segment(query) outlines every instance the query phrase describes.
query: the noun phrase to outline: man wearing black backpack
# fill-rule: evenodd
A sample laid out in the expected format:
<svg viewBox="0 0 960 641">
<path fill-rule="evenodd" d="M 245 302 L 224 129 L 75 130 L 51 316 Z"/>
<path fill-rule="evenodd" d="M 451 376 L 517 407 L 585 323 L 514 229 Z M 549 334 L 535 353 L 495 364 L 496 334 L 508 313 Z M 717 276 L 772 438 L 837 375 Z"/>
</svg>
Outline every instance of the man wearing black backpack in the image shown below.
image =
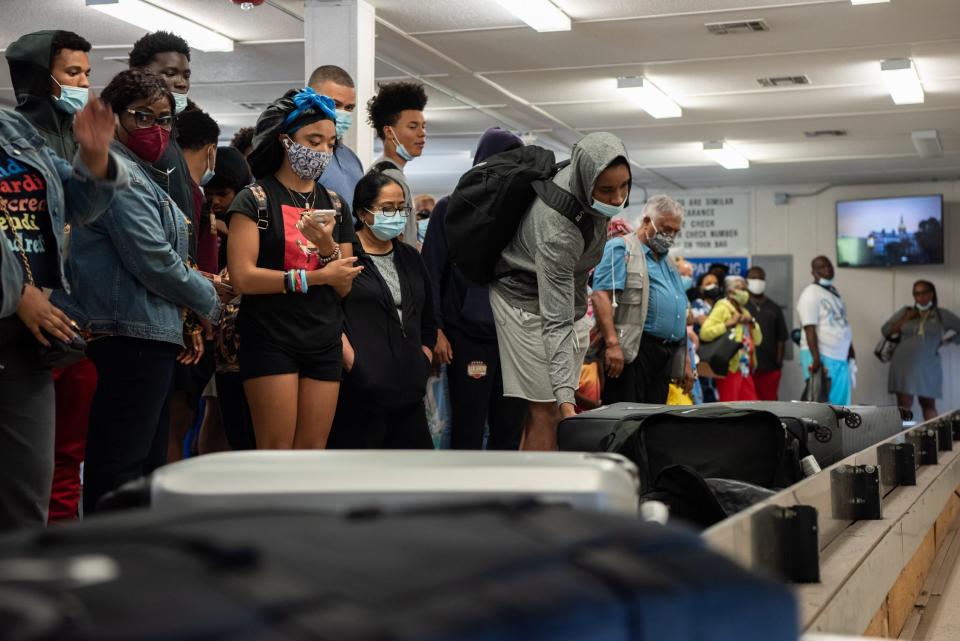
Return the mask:
<svg viewBox="0 0 960 641">
<path fill-rule="evenodd" d="M 443 197 L 433 208 L 422 249 L 422 257 L 432 285 L 433 309 L 438 329 L 434 361 L 447 365 L 451 410 L 451 448 L 456 449 L 482 449 L 485 424 L 490 426 L 486 447 L 492 450 L 516 450 L 520 443 L 521 425 L 526 405 L 522 399 L 504 397 L 496 330 L 487 288 L 468 279 L 450 258 L 445 222 L 449 197 Z M 523 147 L 520 137 L 495 126 L 484 133 L 478 144 L 474 159 L 476 165 L 499 153 Z"/>
<path fill-rule="evenodd" d="M 581 365 L 589 342 L 590 319 L 586 317 L 586 278 L 602 256 L 608 220 L 622 211 L 626 204 L 632 179 L 624 143 L 611 134 L 600 132 L 587 135 L 572 148 L 571 162 L 560 170 L 547 187 L 537 187 L 537 198 L 520 223 L 516 233 L 503 250 L 491 288 L 491 300 L 497 331 L 505 395 L 529 401 L 521 448 L 531 450 L 556 450 L 556 428 L 561 418 L 575 414 L 574 394 L 578 384 Z"/>
</svg>

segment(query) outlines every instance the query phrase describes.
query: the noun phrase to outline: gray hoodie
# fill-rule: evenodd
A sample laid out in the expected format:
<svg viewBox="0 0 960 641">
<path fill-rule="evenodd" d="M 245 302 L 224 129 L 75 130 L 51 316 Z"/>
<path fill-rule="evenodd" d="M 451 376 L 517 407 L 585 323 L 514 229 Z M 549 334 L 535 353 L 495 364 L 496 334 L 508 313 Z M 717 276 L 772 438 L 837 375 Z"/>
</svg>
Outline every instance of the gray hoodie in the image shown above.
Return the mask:
<svg viewBox="0 0 960 641">
<path fill-rule="evenodd" d="M 492 286 L 511 305 L 541 317 L 544 345 L 550 365 L 549 374 L 557 403 L 574 403 L 574 389 L 570 385 L 581 364 L 576 362 L 574 322 L 586 314 L 586 286 L 589 273 L 601 259 L 606 238 L 608 218 L 592 209 L 587 210 L 594 222 L 594 233 L 589 246 L 585 247 L 583 236 L 575 224 L 537 198 L 523 220 L 515 237 L 504 250 L 496 271 L 509 274 L 496 281 Z M 572 193 L 581 203 L 591 204 L 593 187 L 600 174 L 617 157 L 627 158 L 627 151 L 621 140 L 609 133 L 599 132 L 587 135 L 573 146 L 570 165 L 558 173 L 553 182 Z"/>
</svg>

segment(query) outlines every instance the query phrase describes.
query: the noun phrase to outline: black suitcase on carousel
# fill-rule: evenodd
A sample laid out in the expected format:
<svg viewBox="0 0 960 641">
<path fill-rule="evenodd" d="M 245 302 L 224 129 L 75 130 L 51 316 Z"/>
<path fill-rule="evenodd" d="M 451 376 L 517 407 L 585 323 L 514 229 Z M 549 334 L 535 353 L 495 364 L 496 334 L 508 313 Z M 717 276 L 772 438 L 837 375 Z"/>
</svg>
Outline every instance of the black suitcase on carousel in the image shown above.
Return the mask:
<svg viewBox="0 0 960 641">
<path fill-rule="evenodd" d="M 674 406 L 619 403 L 565 419 L 558 425 L 558 444 L 560 450 L 618 452 L 631 460 L 639 467 L 642 491 L 649 490 L 660 472 L 671 465 L 687 465 L 705 478 L 720 478 L 741 481 L 767 488 L 783 488 L 803 478 L 799 461 L 805 444 L 804 433 L 795 436 L 774 414 L 766 411 L 733 408 L 715 404 L 692 406 Z"/>
<path fill-rule="evenodd" d="M 166 516 L 138 513 L 100 517 L 75 525 L 0 539 L 0 630 L 8 641 L 587 641 L 740 641 L 747 639 L 794 641 L 799 637 L 795 599 L 789 587 L 762 579 L 710 549 L 694 534 L 621 516 L 579 513 L 561 507 L 520 503 L 419 509 L 402 513 L 366 512 L 333 515 L 315 511 L 262 511 Z"/>
</svg>

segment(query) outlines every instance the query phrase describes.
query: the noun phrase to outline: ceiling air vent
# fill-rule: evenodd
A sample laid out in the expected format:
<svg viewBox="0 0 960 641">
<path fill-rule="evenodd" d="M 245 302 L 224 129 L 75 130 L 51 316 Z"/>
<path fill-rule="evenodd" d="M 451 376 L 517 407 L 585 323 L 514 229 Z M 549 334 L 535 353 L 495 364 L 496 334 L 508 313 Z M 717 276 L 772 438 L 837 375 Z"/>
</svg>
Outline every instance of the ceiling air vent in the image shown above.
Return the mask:
<svg viewBox="0 0 960 641">
<path fill-rule="evenodd" d="M 823 130 L 805 131 L 804 136 L 808 138 L 833 137 L 843 137 L 847 135 L 847 130 Z"/>
<path fill-rule="evenodd" d="M 768 24 L 764 19 L 752 19 L 750 20 L 708 23 L 704 25 L 710 33 L 716 35 L 725 35 L 737 33 L 759 32 L 771 30 Z"/>
<path fill-rule="evenodd" d="M 812 83 L 807 75 L 796 75 L 794 76 L 787 76 L 760 78 L 757 79 L 758 84 L 767 88 L 772 88 L 793 86 L 808 85 Z"/>
</svg>

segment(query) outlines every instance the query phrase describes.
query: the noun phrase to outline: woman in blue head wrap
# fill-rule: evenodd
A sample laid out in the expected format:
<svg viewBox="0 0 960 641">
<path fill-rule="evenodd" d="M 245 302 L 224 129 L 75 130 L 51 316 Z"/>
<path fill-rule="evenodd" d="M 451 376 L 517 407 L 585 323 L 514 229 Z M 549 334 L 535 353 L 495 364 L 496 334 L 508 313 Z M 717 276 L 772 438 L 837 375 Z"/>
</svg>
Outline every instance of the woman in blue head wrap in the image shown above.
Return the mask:
<svg viewBox="0 0 960 641">
<path fill-rule="evenodd" d="M 334 101 L 307 88 L 290 91 L 267 108 L 259 118 L 249 161 L 257 182 L 241 191 L 228 209 L 228 262 L 231 285 L 242 297 L 238 319 L 240 373 L 251 412 L 258 449 L 325 448 L 336 407 L 342 370 L 342 309 L 340 299 L 347 294 L 360 268 L 354 267 L 351 246 L 355 237 L 348 206 L 334 193 L 316 184 L 331 158 L 336 137 Z"/>
</svg>

